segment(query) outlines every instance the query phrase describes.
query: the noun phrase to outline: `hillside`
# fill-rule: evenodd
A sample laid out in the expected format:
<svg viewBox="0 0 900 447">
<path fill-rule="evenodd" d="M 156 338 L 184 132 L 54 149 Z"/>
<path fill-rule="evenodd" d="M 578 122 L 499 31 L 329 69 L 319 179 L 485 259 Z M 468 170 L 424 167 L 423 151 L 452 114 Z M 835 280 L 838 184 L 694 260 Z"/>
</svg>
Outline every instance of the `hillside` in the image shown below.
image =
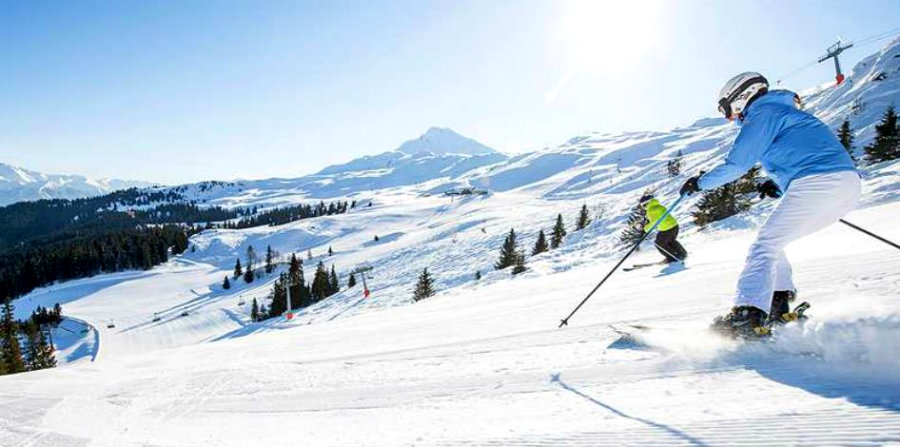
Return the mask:
<svg viewBox="0 0 900 447">
<path fill-rule="evenodd" d="M 733 286 L 754 231 L 776 202 L 758 202 L 749 212 L 700 229 L 689 222 L 695 196 L 676 211 L 690 256 L 685 269 L 655 268 L 617 274 L 561 331 L 556 324 L 624 254 L 618 237 L 630 209 L 646 189 L 654 189 L 663 203 L 672 203 L 685 176 L 669 179 L 664 165 L 681 150 L 687 174 L 710 167 L 724 156 L 738 128 L 719 119 L 704 118 L 676 130 L 579 135 L 556 147 L 512 156 L 459 150 L 397 150 L 331 167 L 304 178 L 174 186 L 188 200 L 206 206 L 267 208 L 323 198 L 357 200 L 361 205 L 342 214 L 245 229 L 208 229 L 190 238 L 193 249 L 152 270 L 123 272 L 49 285 L 15 301 L 17 316 L 24 317 L 36 306 L 61 302 L 64 312 L 96 328 L 96 341 L 84 341 L 83 356 L 68 355 L 66 367 L 3 377 L 0 386 L 0 443 L 32 445 L 370 445 L 749 445 L 829 445 L 892 445 L 900 443 L 900 307 L 900 252 L 838 224 L 789 247 L 802 299 L 813 303 L 813 319 L 804 327 L 792 326 L 772 342 L 755 344 L 695 336 L 729 305 Z M 308 280 L 316 262 L 335 265 L 345 286 L 349 270 L 362 264 L 374 267 L 367 279 L 372 295 L 366 299 L 358 285 L 300 311 L 291 319 L 249 322 L 249 302 L 266 303 L 278 271 L 224 291 L 220 284 L 249 246 L 314 257 L 303 264 Z M 806 108 L 835 128 L 848 116 L 859 135 L 858 148 L 869 142 L 884 107 L 900 94 L 900 40 L 856 65 L 843 86 L 805 91 Z M 900 234 L 891 217 L 900 212 L 900 161 L 864 167 L 864 201 L 847 219 L 896 241 Z M 560 249 L 528 258 L 528 272 L 515 277 L 492 268 L 505 234 L 513 227 L 528 250 L 540 229 L 548 230 L 559 212 L 571 232 Z M 622 343 L 609 324 L 645 323 L 670 329 L 654 349 Z M 412 303 L 414 280 L 426 266 L 436 278 L 437 296 Z M 583 203 L 589 206 L 594 222 L 582 231 L 572 231 L 574 216 Z M 489 194 L 455 197 L 441 194 L 460 185 L 484 188 Z M 632 261 L 651 261 L 658 258 L 650 243 Z"/>
</svg>

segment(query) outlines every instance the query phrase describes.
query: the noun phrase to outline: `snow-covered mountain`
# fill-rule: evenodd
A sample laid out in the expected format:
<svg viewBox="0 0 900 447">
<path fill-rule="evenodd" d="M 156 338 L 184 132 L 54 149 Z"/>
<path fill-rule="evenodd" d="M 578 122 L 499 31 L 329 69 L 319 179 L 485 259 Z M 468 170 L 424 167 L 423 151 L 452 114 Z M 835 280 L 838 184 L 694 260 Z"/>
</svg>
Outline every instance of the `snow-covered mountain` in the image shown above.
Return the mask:
<svg viewBox="0 0 900 447">
<path fill-rule="evenodd" d="M 204 184 L 186 185 L 182 187 L 190 197 L 200 202 L 225 206 L 248 204 L 274 206 L 310 199 L 370 196 L 376 191 L 411 186 L 424 193 L 437 193 L 461 186 L 474 186 L 497 192 L 525 189 L 546 198 L 573 198 L 594 196 L 600 194 L 639 193 L 642 188 L 659 185 L 657 174 L 679 150 L 685 157 L 687 171 L 693 172 L 719 161 L 725 154 L 738 129 L 721 117 L 701 118 L 686 126 L 665 131 L 641 131 L 617 133 L 589 133 L 574 137 L 557 146 L 508 156 L 447 129 L 432 128 L 418 138 L 403 143 L 398 149 L 327 167 L 315 174 L 295 179 L 273 179 L 254 181 L 240 181 L 211 188 Z M 856 133 L 856 153 L 861 156 L 862 149 L 874 136 L 874 127 L 884 110 L 900 96 L 900 46 L 895 42 L 857 64 L 842 85 L 835 87 L 833 81 L 801 92 L 806 110 L 817 115 L 835 130 L 846 117 Z"/>
<path fill-rule="evenodd" d="M 17 317 L 25 317 L 35 306 L 62 303 L 64 314 L 79 318 L 94 329 L 62 338 L 59 354 L 68 366 L 0 379 L 0 442 L 36 446 L 77 445 L 294 445 L 412 445 L 747 445 L 894 445 L 900 443 L 900 268 L 900 252 L 844 226 L 834 225 L 789 247 L 801 299 L 813 302 L 811 321 L 788 327 L 770 342 L 754 344 L 699 335 L 713 317 L 729 307 L 734 284 L 757 227 L 777 201 L 759 202 L 748 212 L 700 229 L 690 222 L 694 196 L 675 210 L 690 257 L 685 268 L 650 268 L 614 275 L 562 330 L 556 325 L 624 254 L 618 238 L 627 214 L 645 189 L 655 190 L 662 203 L 672 204 L 685 177 L 723 158 L 738 128 L 716 118 L 705 118 L 675 130 L 579 135 L 553 148 L 511 156 L 393 151 L 331 167 L 306 178 L 186 185 L 179 190 L 205 204 L 273 206 L 324 197 L 350 197 L 370 202 L 343 214 L 240 230 L 211 229 L 191 237 L 192 250 L 151 271 L 123 272 L 49 285 L 15 301 Z M 343 285 L 354 266 L 369 265 L 367 299 L 357 285 L 284 318 L 257 323 L 249 320 L 251 302 L 266 305 L 281 268 L 248 284 L 236 279 L 226 291 L 221 282 L 250 247 L 313 255 L 303 267 L 308 281 L 317 262 L 336 267 Z M 847 117 L 859 134 L 858 149 L 867 144 L 885 106 L 900 95 L 900 42 L 894 42 L 856 66 L 842 87 L 823 86 L 804 92 L 807 108 L 835 128 Z M 900 213 L 900 161 L 863 166 L 863 202 L 846 218 L 892 240 L 900 240 L 893 217 Z M 527 257 L 528 272 L 515 276 L 493 269 L 501 243 L 513 227 L 526 254 L 541 230 L 548 230 L 561 213 L 570 232 L 558 249 Z M 648 347 L 621 339 L 609 325 L 644 323 L 664 330 Z M 436 296 L 413 304 L 411 289 L 425 267 L 435 279 Z M 464 184 L 490 189 L 489 195 L 449 197 L 433 193 Z M 685 156 L 684 175 L 670 179 L 664 165 L 680 150 Z M 593 221 L 584 230 L 574 231 L 573 218 L 586 203 Z M 645 263 L 659 258 L 650 242 L 630 260 Z"/>
<path fill-rule="evenodd" d="M 92 179 L 78 175 L 45 174 L 6 164 L 0 163 L 0 206 L 4 206 L 15 202 L 45 199 L 70 199 L 101 195 L 117 190 L 133 187 L 146 187 L 151 186 L 152 182 L 109 179 Z"/>
<path fill-rule="evenodd" d="M 325 199 L 339 197 L 358 197 L 379 190 L 398 187 L 414 186 L 426 190 L 436 187 L 440 190 L 451 184 L 456 184 L 461 176 L 474 170 L 508 160 L 509 156 L 450 130 L 432 127 L 420 137 L 406 142 L 397 149 L 370 156 L 361 157 L 346 163 L 329 166 L 314 174 L 298 178 L 280 178 L 260 180 L 239 180 L 232 182 L 205 182 L 174 187 L 161 187 L 153 189 L 176 189 L 188 199 L 204 204 L 228 207 L 254 205 L 269 207 L 291 204 L 308 199 Z"/>
<path fill-rule="evenodd" d="M 476 155 L 493 154 L 498 152 L 474 140 L 461 135 L 448 128 L 431 127 L 421 136 L 413 140 L 410 140 L 401 145 L 397 150 L 409 154 L 418 154 L 423 152 L 427 152 L 437 154 L 457 154 Z"/>
</svg>

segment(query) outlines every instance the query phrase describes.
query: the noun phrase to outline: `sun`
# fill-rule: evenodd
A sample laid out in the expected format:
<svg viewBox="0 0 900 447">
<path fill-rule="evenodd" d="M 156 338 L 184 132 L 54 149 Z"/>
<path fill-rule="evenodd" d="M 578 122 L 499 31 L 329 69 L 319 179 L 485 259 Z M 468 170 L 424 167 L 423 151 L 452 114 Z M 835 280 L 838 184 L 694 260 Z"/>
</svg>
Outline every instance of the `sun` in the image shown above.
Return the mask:
<svg viewBox="0 0 900 447">
<path fill-rule="evenodd" d="M 656 0 L 609 1 L 603 0 L 572 0 L 564 4 L 564 11 L 560 25 L 561 36 L 569 56 L 584 61 L 587 67 L 606 66 L 602 63 L 591 63 L 605 59 L 629 59 L 622 63 L 642 57 L 659 37 L 660 16 L 664 5 L 662 1 Z"/>
<path fill-rule="evenodd" d="M 548 95 L 548 101 L 552 99 L 574 74 L 620 74 L 632 70 L 642 59 L 646 57 L 661 38 L 661 21 L 665 6 L 663 0 L 642 0 L 622 1 L 600 0 L 570 0 L 560 4 L 561 14 L 556 26 L 556 40 L 570 67 L 564 77 Z"/>
</svg>

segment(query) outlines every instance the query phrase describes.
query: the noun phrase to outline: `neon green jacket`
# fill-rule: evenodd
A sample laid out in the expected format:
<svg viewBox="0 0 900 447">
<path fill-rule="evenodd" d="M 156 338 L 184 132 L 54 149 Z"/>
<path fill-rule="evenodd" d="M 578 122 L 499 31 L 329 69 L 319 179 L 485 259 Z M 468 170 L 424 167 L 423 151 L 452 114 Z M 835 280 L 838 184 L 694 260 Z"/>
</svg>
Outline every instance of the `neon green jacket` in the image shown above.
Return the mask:
<svg viewBox="0 0 900 447">
<path fill-rule="evenodd" d="M 644 231 L 648 232 L 652 227 L 666 212 L 666 208 L 661 205 L 657 199 L 651 199 L 644 207 L 649 222 L 644 227 Z M 663 220 L 657 228 L 660 231 L 666 231 L 678 226 L 676 219 L 670 214 Z"/>
</svg>

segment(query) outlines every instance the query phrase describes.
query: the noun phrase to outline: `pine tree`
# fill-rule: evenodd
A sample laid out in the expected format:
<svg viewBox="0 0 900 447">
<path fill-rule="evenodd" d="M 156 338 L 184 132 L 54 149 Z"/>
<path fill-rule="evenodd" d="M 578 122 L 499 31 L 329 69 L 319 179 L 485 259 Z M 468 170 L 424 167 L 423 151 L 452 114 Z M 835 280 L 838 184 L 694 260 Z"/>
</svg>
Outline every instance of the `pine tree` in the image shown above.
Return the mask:
<svg viewBox="0 0 900 447">
<path fill-rule="evenodd" d="M 426 267 L 419 277 L 413 295 L 414 301 L 419 301 L 427 298 L 433 296 L 435 293 L 433 286 L 434 282 Z"/>
<path fill-rule="evenodd" d="M 543 230 L 540 230 L 538 236 L 537 240 L 533 248 L 532 253 L 533 256 L 548 251 L 549 247 Z"/>
<path fill-rule="evenodd" d="M 244 272 L 243 278 L 246 283 L 251 283 L 253 282 L 255 278 L 255 274 L 253 269 L 252 264 L 248 263 L 247 267 Z"/>
<path fill-rule="evenodd" d="M 495 269 L 500 270 L 513 265 L 517 262 L 517 258 L 519 255 L 514 229 L 511 229 L 504 242 L 501 248 L 500 257 L 495 265 Z"/>
<path fill-rule="evenodd" d="M 153 257 L 149 243 L 144 242 L 140 247 L 140 265 L 143 270 L 150 270 L 153 266 Z"/>
<path fill-rule="evenodd" d="M 551 248 L 555 249 L 559 247 L 567 233 L 566 232 L 562 216 L 558 214 L 557 220 L 555 225 L 552 231 L 551 240 Z"/>
<path fill-rule="evenodd" d="M 252 322 L 256 322 L 260 321 L 260 311 L 258 303 L 256 299 L 257 298 L 254 298 L 252 304 L 250 317 Z"/>
<path fill-rule="evenodd" d="M 241 263 L 239 257 L 236 261 L 233 277 L 236 279 L 241 277 L 243 274 Z"/>
<path fill-rule="evenodd" d="M 355 275 L 352 272 L 348 280 L 348 288 L 352 288 L 355 287 L 356 283 Z"/>
<path fill-rule="evenodd" d="M 587 227 L 591 222 L 590 215 L 586 204 L 583 204 L 576 222 L 576 231 L 581 230 Z"/>
<path fill-rule="evenodd" d="M 180 254 L 187 250 L 189 244 L 188 239 L 188 235 L 183 231 L 179 231 L 175 233 L 173 246 L 172 248 L 173 254 Z"/>
<path fill-rule="evenodd" d="M 647 222 L 646 213 L 643 207 L 639 204 L 636 204 L 631 210 L 627 219 L 626 226 L 619 237 L 619 241 L 626 246 L 632 246 L 638 242 L 644 236 L 644 226 Z M 642 195 L 646 195 L 650 193 L 650 190 L 645 190 Z"/>
<path fill-rule="evenodd" d="M 515 275 L 525 272 L 528 269 L 525 265 L 525 258 L 524 254 L 519 254 L 516 259 L 515 263 L 512 270 L 512 274 Z"/>
<path fill-rule="evenodd" d="M 379 236 L 376 234 L 374 237 L 374 241 L 377 242 L 379 241 Z"/>
<path fill-rule="evenodd" d="M 265 270 L 267 274 L 272 273 L 274 266 L 274 253 L 271 245 L 267 246 L 265 262 Z"/>
<path fill-rule="evenodd" d="M 482 278 L 482 274 L 481 274 L 480 270 L 476 270 L 475 275 L 475 277 L 474 275 L 476 281 L 480 280 Z"/>
<path fill-rule="evenodd" d="M 704 192 L 697 204 L 697 209 L 691 213 L 697 224 L 701 226 L 727 218 L 745 211 L 750 208 L 752 194 L 756 192 L 756 182 L 759 176 L 760 167 L 754 167 L 743 176 L 734 182 L 727 184 L 713 190 Z"/>
<path fill-rule="evenodd" d="M 761 167 L 757 165 L 752 168 L 735 182 L 735 189 L 738 195 L 757 194 L 757 184 L 759 183 L 760 177 Z"/>
<path fill-rule="evenodd" d="M 231 288 L 230 282 L 227 276 L 225 276 L 222 286 L 224 290 L 227 290 Z"/>
<path fill-rule="evenodd" d="M 893 106 L 889 106 L 885 112 L 880 123 L 875 126 L 876 132 L 876 136 L 873 142 L 864 148 L 868 161 L 872 163 L 878 163 L 900 158 L 900 127 L 898 127 L 898 122 L 897 115 Z"/>
<path fill-rule="evenodd" d="M 275 317 L 281 315 L 288 310 L 287 304 L 286 281 L 287 283 L 286 276 L 283 272 L 274 283 L 269 295 L 270 303 L 268 317 Z"/>
<path fill-rule="evenodd" d="M 25 366 L 26 370 L 31 371 L 41 369 L 39 366 L 39 358 L 37 334 L 39 331 L 38 326 L 34 319 L 31 319 L 26 322 L 25 329 L 27 344 L 27 349 L 25 359 L 26 364 Z"/>
<path fill-rule="evenodd" d="M 333 251 L 331 246 L 329 246 L 328 249 L 328 256 L 332 256 L 333 255 Z"/>
<path fill-rule="evenodd" d="M 17 324 L 14 318 L 13 313 L 14 308 L 8 297 L 4 305 L 2 315 L 2 319 L 0 319 L 0 359 L 5 365 L 6 372 L 11 374 L 25 371 L 25 363 L 22 354 L 18 338 L 18 331 Z"/>
<path fill-rule="evenodd" d="M 302 261 L 292 254 L 289 264 L 288 274 L 288 278 L 290 290 L 291 302 L 291 308 L 299 308 L 309 305 L 309 292 L 306 286 L 302 266 Z"/>
<path fill-rule="evenodd" d="M 246 253 L 247 257 L 247 264 L 248 268 L 252 268 L 253 265 L 256 264 L 257 259 L 257 255 L 255 250 L 253 246 L 252 245 L 248 245 Z"/>
<path fill-rule="evenodd" d="M 667 172 L 670 177 L 676 177 L 680 174 L 683 167 L 683 154 L 681 150 L 678 150 L 673 158 L 667 162 Z"/>
<path fill-rule="evenodd" d="M 329 295 L 337 293 L 340 291 L 340 286 L 338 277 L 336 273 L 334 265 L 333 264 L 330 273 L 329 282 L 329 286 L 330 291 Z"/>
<path fill-rule="evenodd" d="M 312 254 L 311 249 L 308 249 L 307 258 L 308 260 L 312 260 L 313 259 L 313 255 Z"/>
<path fill-rule="evenodd" d="M 857 160 L 855 153 L 854 152 L 853 142 L 855 138 L 848 119 L 845 119 L 841 125 L 837 133 L 838 138 L 843 147 L 844 147 L 852 159 L 856 164 Z"/>
<path fill-rule="evenodd" d="M 28 351 L 26 369 L 31 371 L 55 367 L 57 363 L 53 352 L 53 348 L 49 345 L 45 336 L 39 325 L 32 320 L 26 324 L 26 336 L 28 343 Z"/>
<path fill-rule="evenodd" d="M 38 350 L 40 357 L 40 361 L 39 363 L 42 368 L 51 368 L 57 366 L 57 361 L 54 354 L 54 348 L 47 341 L 43 332 L 39 330 L 38 333 Z"/>
<path fill-rule="evenodd" d="M 330 283 L 328 271 L 326 270 L 322 261 L 320 261 L 317 266 L 313 279 L 311 287 L 311 294 L 314 301 L 319 301 L 329 296 Z"/>
</svg>

